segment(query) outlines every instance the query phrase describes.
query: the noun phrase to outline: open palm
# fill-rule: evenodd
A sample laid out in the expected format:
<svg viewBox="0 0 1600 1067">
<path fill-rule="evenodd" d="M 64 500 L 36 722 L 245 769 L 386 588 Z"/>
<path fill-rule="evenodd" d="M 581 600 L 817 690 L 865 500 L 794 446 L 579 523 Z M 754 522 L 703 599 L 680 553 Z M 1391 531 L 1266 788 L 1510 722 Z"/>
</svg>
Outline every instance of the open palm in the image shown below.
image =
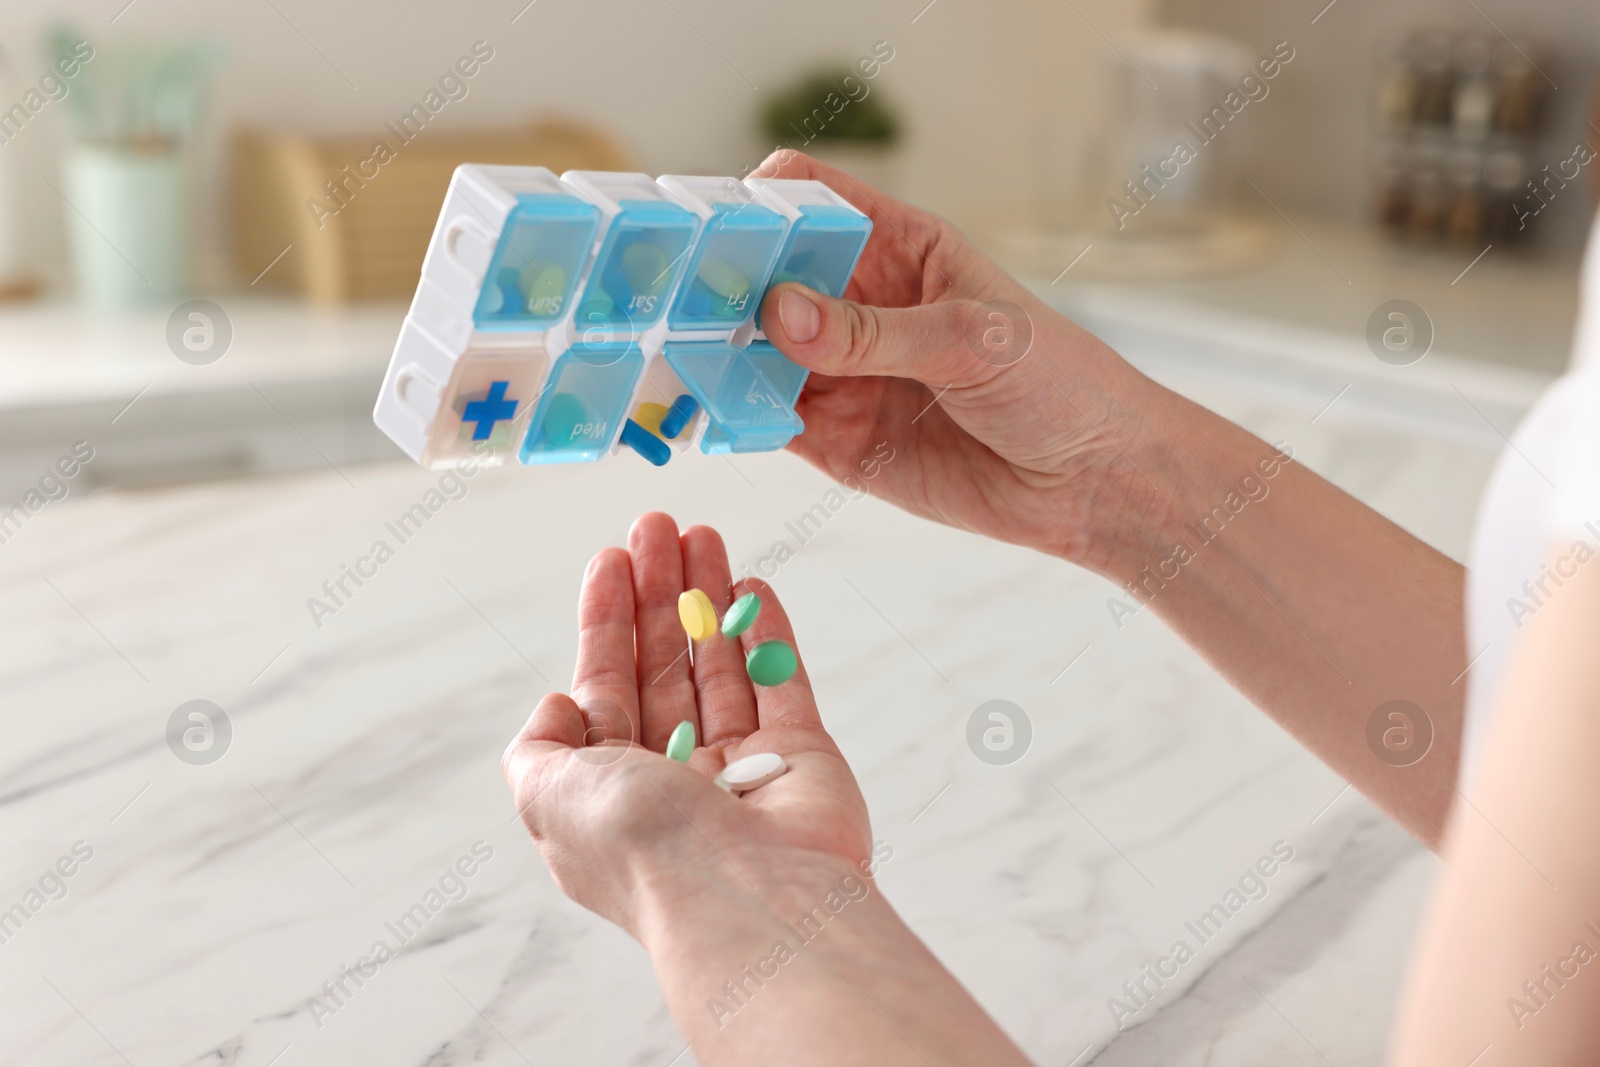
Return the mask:
<svg viewBox="0 0 1600 1067">
<path fill-rule="evenodd" d="M 754 580 L 733 586 L 725 546 L 715 530 L 696 526 L 680 534 L 671 517 L 657 513 L 641 517 L 630 532 L 628 549 L 606 549 L 593 558 L 584 577 L 579 606 L 580 643 L 572 695 L 548 694 L 506 752 L 503 766 L 523 817 L 563 890 L 580 902 L 630 929 L 628 887 L 653 858 L 668 863 L 768 869 L 770 865 L 740 860 L 797 850 L 835 855 L 860 864 L 871 852 L 866 808 L 853 776 L 821 722 L 803 662 L 791 680 L 770 688 L 754 686 L 744 668 L 745 653 L 763 640 L 795 641 L 790 621 L 767 584 Z M 690 648 L 677 612 L 678 595 L 691 587 L 705 591 L 721 616 L 736 596 L 755 591 L 763 603 L 757 621 L 737 639 L 715 634 Z M 720 790 L 711 781 L 727 763 L 760 751 L 783 755 L 791 771 L 765 787 L 739 797 Z M 662 756 L 672 730 L 684 720 L 695 722 L 699 744 L 686 767 Z"/>
</svg>

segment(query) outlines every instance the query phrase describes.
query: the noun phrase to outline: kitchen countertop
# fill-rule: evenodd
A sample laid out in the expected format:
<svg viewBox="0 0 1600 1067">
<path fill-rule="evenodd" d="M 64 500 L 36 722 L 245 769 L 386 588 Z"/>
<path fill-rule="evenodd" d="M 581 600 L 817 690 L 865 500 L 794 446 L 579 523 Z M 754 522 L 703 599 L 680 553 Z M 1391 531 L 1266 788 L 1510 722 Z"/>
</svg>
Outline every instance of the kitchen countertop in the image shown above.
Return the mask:
<svg viewBox="0 0 1600 1067">
<path fill-rule="evenodd" d="M 17 902 L 78 842 L 93 855 L 0 948 L 0 1062 L 73 1065 L 626 1064 L 684 1067 L 691 1063 L 637 945 L 562 897 L 517 823 L 497 765 L 502 748 L 544 690 L 567 684 L 575 651 L 574 600 L 584 561 L 650 507 L 722 529 L 737 565 L 766 554 L 828 486 L 802 463 L 782 456 L 688 457 L 659 471 L 625 457 L 597 466 L 482 473 L 318 628 L 306 604 L 440 478 L 395 461 L 173 489 L 101 493 L 49 504 L 0 553 L 0 680 L 10 729 L 0 764 L 0 912 Z M 1105 581 L 1040 556 L 927 524 L 868 498 L 845 505 L 777 573 L 829 725 L 863 784 L 877 836 L 895 849 L 878 878 L 890 900 L 1017 1041 L 1042 1065 L 1364 1065 L 1378 1061 L 1434 860 L 1232 690 L 1151 616 L 1114 626 Z M 1145 353 L 1163 379 L 1269 438 L 1291 441 L 1298 458 L 1459 559 L 1499 437 L 1370 417 L 1369 405 L 1326 402 L 1321 381 L 1277 391 L 1157 344 Z M 1119 1032 L 1107 1005 L 1279 841 L 1294 858 Z M 310 1002 L 429 892 L 478 841 L 474 872 L 334 1014 Z M 1031 748 L 1008 767 L 980 763 L 964 741 L 968 716 L 991 698 L 1016 701 L 1033 723 Z M 175 708 L 196 698 L 216 702 L 232 723 L 226 755 L 207 766 L 178 760 L 164 737 Z"/>
<path fill-rule="evenodd" d="M 1096 245 L 1084 253 L 1079 239 L 1030 233 L 1030 255 L 1001 259 L 1045 299 L 1100 334 L 1138 365 L 1157 375 L 1172 371 L 1271 402 L 1336 401 L 1353 419 L 1492 447 L 1565 361 L 1577 300 L 1575 264 L 1490 250 L 1474 263 L 1465 253 L 1403 249 L 1386 243 L 1368 229 L 1304 218 L 1291 222 L 1270 215 L 1272 258 L 1256 266 L 1191 280 L 1096 281 L 1096 265 L 1116 254 Z M 85 476 L 93 487 L 152 485 L 359 463 L 393 455 L 393 446 L 373 428 L 369 412 L 406 308 L 398 302 L 329 309 L 247 291 L 210 295 L 232 332 L 228 349 L 217 361 L 195 366 L 177 359 L 168 342 L 169 307 L 101 316 L 59 300 L 0 308 L 0 500 L 14 500 L 79 439 L 90 439 L 103 457 Z M 1437 332 L 1431 352 L 1418 364 L 1396 368 L 1375 360 L 1365 341 L 1366 322 L 1378 305 L 1399 297 L 1423 306 Z"/>
</svg>

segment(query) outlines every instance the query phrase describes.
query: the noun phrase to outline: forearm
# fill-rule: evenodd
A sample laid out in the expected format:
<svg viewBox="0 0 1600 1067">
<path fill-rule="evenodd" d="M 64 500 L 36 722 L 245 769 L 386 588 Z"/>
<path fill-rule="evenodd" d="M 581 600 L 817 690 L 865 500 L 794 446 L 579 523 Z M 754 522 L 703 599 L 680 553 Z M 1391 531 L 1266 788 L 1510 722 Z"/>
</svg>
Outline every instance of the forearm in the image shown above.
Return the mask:
<svg viewBox="0 0 1600 1067">
<path fill-rule="evenodd" d="M 1152 387 L 1138 416 L 1142 429 L 1118 446 L 1126 456 L 1120 486 L 1096 522 L 1112 527 L 1098 540 L 1111 547 L 1093 565 L 1125 590 L 1111 610 L 1119 625 L 1128 625 L 1133 612 L 1158 614 L 1258 706 L 1421 840 L 1437 847 L 1453 793 L 1459 748 L 1465 657 L 1462 612 L 1464 569 L 1276 449 L 1170 391 Z M 1400 698 L 1421 707 L 1432 725 L 1431 747 L 1419 761 L 1403 766 L 1409 756 L 1379 757 L 1369 743 L 1368 723 L 1379 706 Z"/>
<path fill-rule="evenodd" d="M 669 887 L 651 891 L 639 935 L 651 955 L 670 1009 L 701 1063 L 711 1067 L 756 1063 L 773 1065 L 1024 1064 L 1028 1061 L 892 910 L 870 878 L 840 859 L 785 857 L 777 862 L 756 858 L 729 859 L 745 873 L 686 893 Z"/>
</svg>

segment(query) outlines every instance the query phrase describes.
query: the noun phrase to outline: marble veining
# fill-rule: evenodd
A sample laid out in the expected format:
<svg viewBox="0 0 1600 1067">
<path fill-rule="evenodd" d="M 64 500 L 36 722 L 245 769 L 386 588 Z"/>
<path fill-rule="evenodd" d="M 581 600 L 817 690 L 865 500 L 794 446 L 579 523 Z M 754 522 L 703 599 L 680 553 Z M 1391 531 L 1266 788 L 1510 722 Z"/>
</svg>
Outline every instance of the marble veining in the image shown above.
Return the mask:
<svg viewBox="0 0 1600 1067">
<path fill-rule="evenodd" d="M 110 493 L 52 505 L 0 551 L 0 692 L 8 742 L 0 752 L 0 910 L 20 901 L 80 841 L 93 855 L 0 946 L 0 1063 L 68 1065 L 628 1064 L 691 1065 L 639 946 L 561 897 L 514 817 L 497 765 L 502 748 L 541 694 L 571 677 L 576 588 L 586 558 L 650 507 L 721 528 L 737 561 L 757 561 L 828 488 L 820 476 L 789 456 L 688 457 L 659 471 L 625 457 L 599 466 L 482 473 L 331 614 L 317 619 L 306 603 L 440 478 L 401 462 L 161 491 Z M 839 509 L 777 572 L 828 722 L 863 782 L 877 835 L 895 848 L 879 879 L 894 905 L 1031 1055 L 1046 1064 L 1369 1064 L 1379 1056 L 1432 860 L 1220 680 L 1151 616 L 1114 626 L 1105 581 L 1036 555 L 926 524 L 868 498 Z M 1492 450 L 1342 418 L 1199 380 L 1175 383 L 1266 437 L 1291 440 L 1305 462 L 1459 558 Z M 1294 859 L 1119 1032 L 1106 1003 L 1279 840 L 1293 847 Z M 1030 751 L 1011 766 L 983 765 L 965 747 L 965 722 L 978 703 L 1001 697 L 1022 705 L 1035 728 Z M 195 698 L 221 705 L 234 730 L 227 754 L 208 766 L 180 762 L 164 740 L 172 709 Z M 382 941 L 391 956 L 333 1001 L 326 989 Z M 446 891 L 440 877 L 475 848 L 493 853 Z M 402 939 L 393 924 L 421 901 L 428 917 Z"/>
</svg>

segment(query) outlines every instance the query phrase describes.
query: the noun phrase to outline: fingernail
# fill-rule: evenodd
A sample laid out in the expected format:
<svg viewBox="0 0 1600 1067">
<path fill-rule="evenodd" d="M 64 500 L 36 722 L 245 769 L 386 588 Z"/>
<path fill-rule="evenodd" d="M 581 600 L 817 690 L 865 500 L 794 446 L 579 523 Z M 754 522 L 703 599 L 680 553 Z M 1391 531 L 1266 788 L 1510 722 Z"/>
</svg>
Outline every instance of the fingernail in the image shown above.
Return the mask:
<svg viewBox="0 0 1600 1067">
<path fill-rule="evenodd" d="M 820 311 L 816 304 L 798 291 L 788 290 L 781 296 L 778 310 L 781 323 L 788 338 L 794 342 L 803 344 L 811 341 L 818 335 L 820 328 Z"/>
</svg>

